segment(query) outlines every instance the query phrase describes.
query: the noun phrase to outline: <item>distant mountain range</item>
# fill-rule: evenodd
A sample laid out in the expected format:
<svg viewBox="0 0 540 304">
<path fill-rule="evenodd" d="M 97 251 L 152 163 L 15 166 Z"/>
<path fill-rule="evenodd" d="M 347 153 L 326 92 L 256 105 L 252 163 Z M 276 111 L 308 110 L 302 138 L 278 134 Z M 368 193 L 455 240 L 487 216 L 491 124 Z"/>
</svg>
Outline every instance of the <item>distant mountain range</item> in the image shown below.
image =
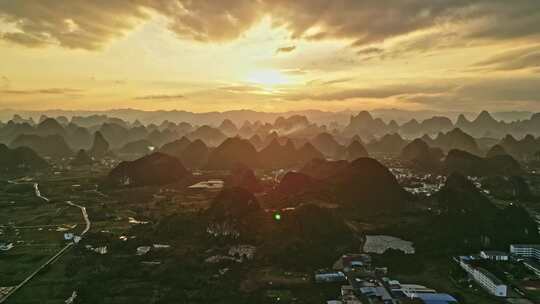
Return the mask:
<svg viewBox="0 0 540 304">
<path fill-rule="evenodd" d="M 299 167 L 313 159 L 322 158 L 353 161 L 361 157 L 401 156 L 420 165 L 418 160 L 424 159 L 422 166 L 436 165 L 451 150 L 463 151 L 479 157 L 501 155 L 509 155 L 519 162 L 539 161 L 540 144 L 540 113 L 534 114 L 528 119 L 509 122 L 498 121 L 489 112 L 483 111 L 475 118 L 470 120 L 460 114 L 455 123 L 448 117 L 436 116 L 420 121 L 413 119 L 402 124 L 395 121 L 386 122 L 365 111 L 350 116 L 346 126 L 333 122 L 326 124 L 315 123 L 306 116 L 296 114 L 288 117 L 279 116 L 272 122 L 264 122 L 251 117 L 240 124 L 226 118 L 216 125 L 194 124 L 184 121 L 162 120 L 158 123 L 144 123 L 139 120 L 126 121 L 117 117 L 99 116 L 48 117 L 43 114 L 37 121 L 17 114 L 5 123 L 0 123 L 0 142 L 12 149 L 22 147 L 30 148 L 43 158 L 73 158 L 76 153 L 98 159 L 114 155 L 121 160 L 132 160 L 157 151 L 176 157 L 186 168 L 193 168 L 229 170 L 242 163 L 252 169 L 275 169 Z M 326 112 L 314 111 L 321 117 Z M 137 113 L 156 113 L 135 111 Z"/>
<path fill-rule="evenodd" d="M 236 110 L 221 112 L 209 112 L 197 113 L 179 110 L 167 111 L 147 111 L 132 109 L 119 109 L 104 111 L 78 111 L 56 110 L 34 111 L 25 111 L 10 109 L 1 109 L 0 114 L 0 121 L 6 122 L 16 115 L 29 118 L 38 123 L 44 117 L 63 117 L 67 120 L 75 117 L 75 123 L 85 126 L 79 123 L 83 120 L 98 121 L 107 117 L 114 117 L 129 121 L 138 121 L 148 124 L 158 124 L 166 120 L 174 122 L 186 122 L 192 124 L 219 126 L 226 118 L 238 125 L 247 120 L 265 122 L 273 122 L 279 117 L 288 117 L 296 115 L 305 116 L 312 122 L 319 124 L 328 124 L 336 122 L 344 125 L 348 123 L 351 115 L 355 115 L 359 111 L 348 110 L 332 112 L 317 110 L 309 110 L 282 112 L 262 112 L 250 110 Z M 424 110 L 414 111 L 395 109 L 376 109 L 369 111 L 373 116 L 387 122 L 393 121 L 402 124 L 412 119 L 423 120 L 439 116 L 444 116 L 454 121 L 462 114 L 469 119 L 474 119 L 478 113 L 468 112 L 444 112 Z M 495 119 L 508 122 L 528 119 L 535 113 L 527 111 L 510 111 L 506 112 L 493 112 L 492 114 Z"/>
</svg>

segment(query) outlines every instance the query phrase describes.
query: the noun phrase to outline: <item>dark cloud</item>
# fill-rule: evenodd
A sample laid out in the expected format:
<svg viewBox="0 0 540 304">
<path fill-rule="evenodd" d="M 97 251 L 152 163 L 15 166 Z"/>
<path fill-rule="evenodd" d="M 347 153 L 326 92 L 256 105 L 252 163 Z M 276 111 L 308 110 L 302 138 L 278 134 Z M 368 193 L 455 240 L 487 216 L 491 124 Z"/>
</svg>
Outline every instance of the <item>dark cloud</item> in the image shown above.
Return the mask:
<svg viewBox="0 0 540 304">
<path fill-rule="evenodd" d="M 335 91 L 329 93 L 317 94 L 293 94 L 285 97 L 286 99 L 295 100 L 306 100 L 329 101 L 340 101 L 354 99 L 381 99 L 408 94 L 419 93 L 435 93 L 452 89 L 452 84 L 441 83 L 443 84 L 418 84 L 396 85 L 391 85 L 369 88 L 350 89 Z"/>
<path fill-rule="evenodd" d="M 346 78 L 341 78 L 328 80 L 324 80 L 318 79 L 312 80 L 308 82 L 308 85 L 328 86 L 336 84 L 345 83 L 352 81 L 355 78 L 348 77 Z"/>
<path fill-rule="evenodd" d="M 516 77 L 514 78 L 466 79 L 454 80 L 455 88 L 448 90 L 442 90 L 438 92 L 413 92 L 399 96 L 398 99 L 428 106 L 440 108 L 454 108 L 473 107 L 480 108 L 486 105 L 496 106 L 501 105 L 511 106 L 514 108 L 519 104 L 530 106 L 540 103 L 540 96 L 537 89 L 540 85 L 540 77 Z"/>
<path fill-rule="evenodd" d="M 237 38 L 261 19 L 266 13 L 263 8 L 263 1 L 243 0 L 229 0 L 225 1 L 203 0 L 140 0 L 136 1 L 141 5 L 152 9 L 168 18 L 169 24 L 169 29 L 181 38 L 185 38 L 203 42 L 232 40 Z"/>
<path fill-rule="evenodd" d="M 127 31 L 133 29 L 139 20 L 148 16 L 140 5 L 136 5 L 135 1 L 125 0 L 106 1 L 102 0 L 92 1 L 78 0 L 66 1 L 46 0 L 22 1 L 0 0 L 0 20 L 12 25 L 19 31 L 9 31 L 1 33 L 1 38 L 6 41 L 32 47 L 37 47 L 55 44 L 68 48 L 93 50 L 101 48 L 104 44 L 123 35 Z"/>
<path fill-rule="evenodd" d="M 519 0 L 515 1 L 499 0 L 462 0 L 448 1 L 414 0 L 405 1 L 397 0 L 389 1 L 367 0 L 361 1 L 353 0 L 334 2 L 322 0 L 279 1 L 273 1 L 276 10 L 280 13 L 273 13 L 273 17 L 282 18 L 282 23 L 289 27 L 297 37 L 309 37 L 313 39 L 337 38 L 346 38 L 355 39 L 355 46 L 362 46 L 417 31 L 448 26 L 465 26 L 463 36 L 492 39 L 507 39 L 535 35 L 539 34 L 540 17 L 538 13 L 540 3 L 535 0 Z M 322 29 L 319 34 L 309 35 L 307 30 L 317 25 Z M 434 42 L 428 41 L 417 41 L 420 47 Z"/>
<path fill-rule="evenodd" d="M 0 93 L 4 94 L 15 95 L 79 95 L 84 91 L 80 89 L 66 88 L 47 88 L 45 89 L 20 90 L 1 90 Z"/>
<path fill-rule="evenodd" d="M 365 47 L 367 48 L 363 48 L 357 51 L 357 54 L 362 55 L 376 55 L 380 54 L 384 52 L 384 49 L 379 47 Z"/>
<path fill-rule="evenodd" d="M 280 71 L 286 74 L 293 75 L 305 75 L 309 73 L 311 71 L 304 69 L 284 69 Z"/>
<path fill-rule="evenodd" d="M 217 89 L 221 90 L 234 93 L 244 93 L 259 92 L 264 91 L 263 89 L 257 86 L 247 85 L 233 85 L 229 86 L 222 86 Z"/>
<path fill-rule="evenodd" d="M 157 94 L 155 95 L 147 95 L 143 96 L 135 97 L 135 99 L 140 100 L 176 100 L 185 98 L 185 96 L 181 94 L 175 94 L 171 95 L 167 94 Z"/>
<path fill-rule="evenodd" d="M 538 37 L 540 33 L 540 0 L 455 0 L 451 1 L 431 0 L 391 0 L 387 1 L 373 0 L 342 0 L 338 1 L 316 0 L 232 0 L 224 1 L 202 0 L 127 0 L 105 1 L 72 0 L 68 1 L 48 0 L 22 1 L 0 0 L 0 18 L 17 29 L 2 33 L 2 40 L 34 47 L 55 44 L 68 48 L 97 49 L 135 27 L 141 21 L 148 20 L 153 13 L 165 16 L 169 29 L 181 38 L 207 42 L 236 39 L 265 16 L 270 15 L 275 26 L 282 26 L 290 30 L 292 37 L 315 40 L 343 38 L 353 40 L 354 46 L 364 51 L 372 45 L 397 37 L 402 37 L 421 31 L 439 31 L 455 28 L 459 39 L 488 41 Z M 416 42 L 410 47 L 429 48 L 438 44 L 434 36 L 426 40 Z"/>
<path fill-rule="evenodd" d="M 286 47 L 281 47 L 277 49 L 275 53 L 277 54 L 284 53 L 288 53 L 293 52 L 296 48 L 296 46 L 290 46 Z"/>
<path fill-rule="evenodd" d="M 10 85 L 10 79 L 6 76 L 0 76 L 0 88 L 4 88 L 5 89 L 9 87 Z"/>
<path fill-rule="evenodd" d="M 0 39 L 11 43 L 23 45 L 27 47 L 36 47 L 34 48 L 46 46 L 50 44 L 48 41 L 47 37 L 43 37 L 43 35 L 38 35 L 28 34 L 16 32 L 9 32 L 0 35 Z"/>
<path fill-rule="evenodd" d="M 466 106 L 476 106 L 518 103 L 540 103 L 540 97 L 538 90 L 540 83 L 540 77 L 506 77 L 502 78 L 471 78 L 449 79 L 434 79 L 424 83 L 417 83 L 386 85 L 367 88 L 337 90 L 327 93 L 320 94 L 302 93 L 283 94 L 282 98 L 288 100 L 340 101 L 349 100 L 378 99 L 395 99 L 408 102 L 412 102 L 426 106 L 451 108 Z"/>
<path fill-rule="evenodd" d="M 529 47 L 511 50 L 501 53 L 479 62 L 473 65 L 473 68 L 478 68 L 483 69 L 505 71 L 528 69 L 540 70 L 540 46 L 535 46 L 533 47 Z"/>
</svg>

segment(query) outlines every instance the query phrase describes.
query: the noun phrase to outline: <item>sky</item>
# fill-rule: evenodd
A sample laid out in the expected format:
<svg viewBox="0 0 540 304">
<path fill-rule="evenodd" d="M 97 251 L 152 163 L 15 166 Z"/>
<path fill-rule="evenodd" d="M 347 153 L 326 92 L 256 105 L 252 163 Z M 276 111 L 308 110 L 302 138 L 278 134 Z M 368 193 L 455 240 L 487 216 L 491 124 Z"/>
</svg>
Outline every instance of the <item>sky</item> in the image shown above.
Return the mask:
<svg viewBox="0 0 540 304">
<path fill-rule="evenodd" d="M 0 0 L 0 108 L 28 110 L 62 109 L 71 110 L 102 110 L 122 108 L 180 110 L 199 112 L 245 109 L 276 112 L 292 110 L 317 109 L 330 111 L 390 108 L 413 110 L 459 111 L 508 111 L 517 110 L 540 111 L 540 0 L 335 0 L 331 1 L 313 0 L 68 0 Z"/>
</svg>

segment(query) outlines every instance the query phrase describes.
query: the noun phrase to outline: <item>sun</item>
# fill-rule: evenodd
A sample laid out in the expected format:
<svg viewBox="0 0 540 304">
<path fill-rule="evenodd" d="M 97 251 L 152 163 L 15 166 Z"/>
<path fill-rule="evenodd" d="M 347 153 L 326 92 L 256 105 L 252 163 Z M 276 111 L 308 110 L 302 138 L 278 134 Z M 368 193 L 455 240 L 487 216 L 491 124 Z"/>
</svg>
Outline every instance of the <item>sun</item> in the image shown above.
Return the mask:
<svg viewBox="0 0 540 304">
<path fill-rule="evenodd" d="M 248 82 L 264 86 L 273 86 L 291 84 L 291 79 L 284 74 L 279 71 L 275 70 L 258 70 L 249 74 L 247 78 Z"/>
</svg>

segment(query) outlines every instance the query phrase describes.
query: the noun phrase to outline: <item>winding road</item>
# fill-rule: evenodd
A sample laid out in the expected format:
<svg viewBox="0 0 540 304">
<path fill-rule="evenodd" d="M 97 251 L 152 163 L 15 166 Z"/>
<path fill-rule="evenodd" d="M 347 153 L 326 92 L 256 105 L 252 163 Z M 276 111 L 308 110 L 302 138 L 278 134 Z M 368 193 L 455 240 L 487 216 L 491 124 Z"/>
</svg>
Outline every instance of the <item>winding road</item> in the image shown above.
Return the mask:
<svg viewBox="0 0 540 304">
<path fill-rule="evenodd" d="M 14 286 L 11 290 L 0 299 L 0 304 L 5 302 L 11 296 L 17 291 L 21 289 L 25 285 L 46 267 L 53 264 L 69 249 L 75 245 L 75 243 L 71 242 L 63 247 L 55 254 L 22 281 L 18 285 Z M 85 228 L 80 235 L 81 239 L 90 229 L 92 225 L 87 212 L 86 207 L 76 204 L 70 201 L 67 201 L 66 204 L 80 209 L 84 220 L 86 224 Z M 49 199 L 41 195 L 38 185 L 38 183 L 34 183 L 35 195 L 49 203 Z"/>
<path fill-rule="evenodd" d="M 82 237 L 83 236 L 90 230 L 91 226 L 91 222 L 90 222 L 86 208 L 86 207 L 76 204 L 70 201 L 65 202 L 69 205 L 76 207 L 78 207 L 81 211 L 86 224 L 86 226 L 84 230 L 82 232 L 80 236 Z"/>
<path fill-rule="evenodd" d="M 40 192 L 38 183 L 34 183 L 33 185 L 36 197 L 37 197 L 44 200 L 44 201 L 48 202 L 51 201 L 47 198 L 41 195 L 41 192 Z"/>
</svg>

